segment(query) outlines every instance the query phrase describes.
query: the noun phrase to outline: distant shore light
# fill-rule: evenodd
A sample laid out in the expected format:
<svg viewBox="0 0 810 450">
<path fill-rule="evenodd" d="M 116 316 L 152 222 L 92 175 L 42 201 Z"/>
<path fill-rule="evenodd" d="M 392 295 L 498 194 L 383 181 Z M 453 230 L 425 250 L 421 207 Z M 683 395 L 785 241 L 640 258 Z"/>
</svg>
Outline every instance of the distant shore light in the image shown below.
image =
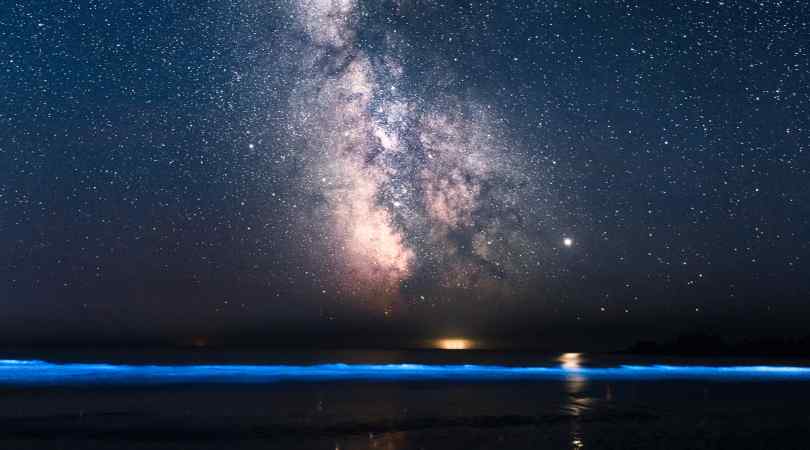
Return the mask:
<svg viewBox="0 0 810 450">
<path fill-rule="evenodd" d="M 435 348 L 446 350 L 465 350 L 470 349 L 475 345 L 472 341 L 468 339 L 458 338 L 448 338 L 446 339 L 438 339 L 435 344 Z"/>
</svg>

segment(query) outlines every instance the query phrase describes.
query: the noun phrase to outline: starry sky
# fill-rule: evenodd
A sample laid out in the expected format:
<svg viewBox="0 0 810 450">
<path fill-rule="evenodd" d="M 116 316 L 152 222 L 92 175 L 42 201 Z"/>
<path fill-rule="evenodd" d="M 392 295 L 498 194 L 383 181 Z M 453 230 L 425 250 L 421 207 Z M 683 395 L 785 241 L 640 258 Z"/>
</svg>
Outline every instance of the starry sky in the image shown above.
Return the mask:
<svg viewBox="0 0 810 450">
<path fill-rule="evenodd" d="M 108 1 L 2 1 L 0 13 L 0 338 L 8 341 L 135 340 L 272 342 L 282 336 L 333 339 L 337 336 L 528 336 L 549 342 L 623 341 L 660 336 L 692 328 L 750 336 L 801 333 L 810 305 L 810 6 L 803 1 L 558 1 L 342 0 Z"/>
</svg>

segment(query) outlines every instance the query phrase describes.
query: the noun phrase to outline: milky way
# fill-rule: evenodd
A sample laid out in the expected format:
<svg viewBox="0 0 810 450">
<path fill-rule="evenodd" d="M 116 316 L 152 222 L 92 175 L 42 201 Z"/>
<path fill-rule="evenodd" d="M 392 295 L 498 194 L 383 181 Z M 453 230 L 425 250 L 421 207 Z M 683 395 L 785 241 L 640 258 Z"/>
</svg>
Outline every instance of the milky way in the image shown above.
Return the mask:
<svg viewBox="0 0 810 450">
<path fill-rule="evenodd" d="M 0 334 L 31 342 L 32 333 L 51 334 L 56 342 L 76 336 L 216 336 L 292 332 L 354 333 L 378 326 L 387 333 L 549 333 L 609 337 L 618 329 L 633 337 L 671 333 L 692 327 L 769 330 L 780 336 L 790 327 L 805 335 L 810 289 L 810 57 L 810 2 L 645 2 L 641 1 L 575 2 L 506 0 L 258 0 L 98 2 L 66 0 L 58 2 L 0 2 L 0 267 Z"/>
<path fill-rule="evenodd" d="M 537 244 L 535 213 L 522 205 L 540 179 L 530 177 L 518 150 L 510 143 L 509 130 L 500 124 L 497 112 L 473 98 L 463 98 L 439 92 L 431 99 L 408 93 L 405 70 L 390 49 L 369 53 L 357 42 L 360 7 L 354 0 L 313 0 L 299 2 L 293 10 L 306 40 L 301 71 L 304 76 L 291 99 L 296 132 L 301 133 L 308 157 L 302 188 L 322 199 L 302 229 L 319 236 L 312 252 L 340 294 L 353 298 L 387 302 L 406 297 L 425 299 L 408 287 L 410 282 L 420 279 L 419 285 L 430 290 L 486 290 L 488 296 L 499 290 L 517 288 L 536 262 Z"/>
</svg>

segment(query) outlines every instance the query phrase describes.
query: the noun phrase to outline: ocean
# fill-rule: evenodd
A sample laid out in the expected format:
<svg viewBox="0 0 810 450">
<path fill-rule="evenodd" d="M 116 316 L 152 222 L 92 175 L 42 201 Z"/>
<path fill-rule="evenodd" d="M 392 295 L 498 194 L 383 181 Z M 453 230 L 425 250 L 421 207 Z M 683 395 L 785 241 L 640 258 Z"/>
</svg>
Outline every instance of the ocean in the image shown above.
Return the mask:
<svg viewBox="0 0 810 450">
<path fill-rule="evenodd" d="M 277 350 L 251 351 L 167 351 L 12 353 L 0 354 L 0 448 L 221 449 L 519 449 L 552 448 L 570 449 L 725 448 L 810 448 L 810 360 L 794 359 L 670 358 L 622 355 L 544 354 L 529 352 L 412 350 L 394 351 Z"/>
</svg>

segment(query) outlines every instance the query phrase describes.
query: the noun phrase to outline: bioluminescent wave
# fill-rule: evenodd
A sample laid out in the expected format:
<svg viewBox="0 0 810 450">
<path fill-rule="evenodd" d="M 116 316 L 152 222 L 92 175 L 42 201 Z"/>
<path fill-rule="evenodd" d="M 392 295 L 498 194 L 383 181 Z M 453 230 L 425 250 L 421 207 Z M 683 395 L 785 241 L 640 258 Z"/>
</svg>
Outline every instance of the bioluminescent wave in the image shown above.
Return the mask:
<svg viewBox="0 0 810 450">
<path fill-rule="evenodd" d="M 32 384 L 39 385 L 212 383 L 269 383 L 285 381 L 306 381 L 311 382 L 345 380 L 413 381 L 426 380 L 563 380 L 571 378 L 617 380 L 650 379 L 760 380 L 810 380 L 810 367 L 786 366 L 686 366 L 664 365 L 625 365 L 614 367 L 580 367 L 574 368 L 562 366 L 536 367 L 517 367 L 490 365 L 365 364 L 273 365 L 139 365 L 88 363 L 56 363 L 34 360 L 0 360 L 0 385 Z"/>
</svg>

